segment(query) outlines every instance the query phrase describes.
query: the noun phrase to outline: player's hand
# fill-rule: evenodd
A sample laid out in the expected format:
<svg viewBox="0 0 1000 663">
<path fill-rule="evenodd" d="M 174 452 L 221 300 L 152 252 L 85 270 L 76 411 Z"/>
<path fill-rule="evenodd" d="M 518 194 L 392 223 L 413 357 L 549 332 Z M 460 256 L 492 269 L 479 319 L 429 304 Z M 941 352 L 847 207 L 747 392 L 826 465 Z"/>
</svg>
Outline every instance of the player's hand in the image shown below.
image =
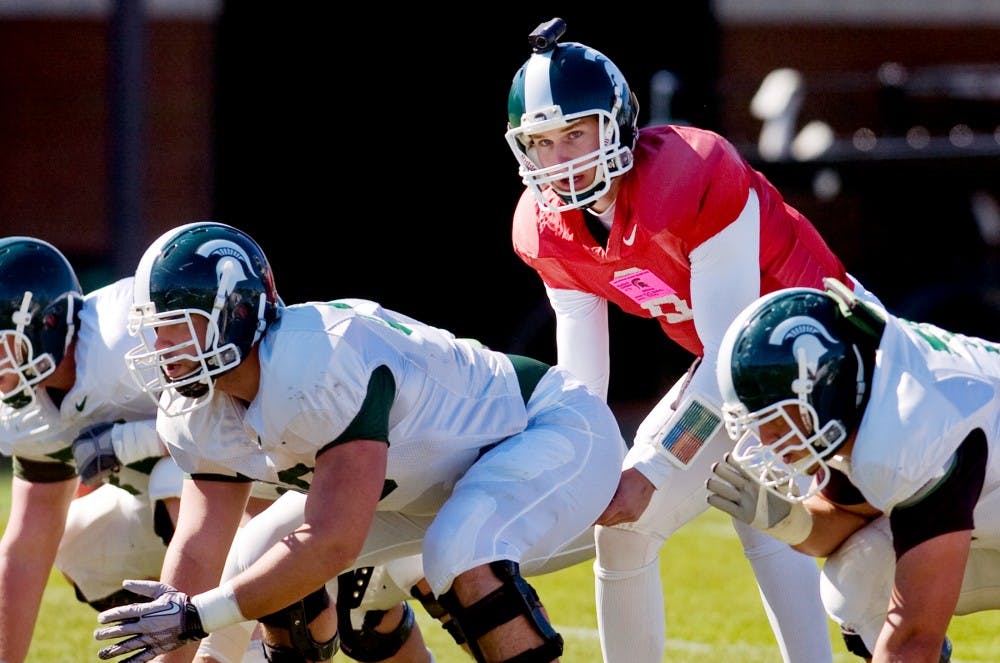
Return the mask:
<svg viewBox="0 0 1000 663">
<path fill-rule="evenodd" d="M 139 580 L 124 580 L 123 585 L 124 589 L 152 598 L 151 602 L 130 604 L 109 609 L 98 614 L 98 622 L 109 626 L 95 630 L 94 636 L 98 641 L 127 636 L 133 636 L 101 649 L 98 653 L 99 659 L 106 660 L 131 652 L 138 652 L 118 663 L 141 663 L 193 641 L 206 637 L 207 633 L 202 628 L 200 616 L 187 595 L 164 583 Z"/>
<path fill-rule="evenodd" d="M 113 422 L 102 422 L 84 428 L 72 443 L 72 451 L 76 467 L 82 483 L 87 486 L 98 486 L 104 483 L 121 469 L 121 464 L 115 452 L 112 442 L 112 434 Z"/>
<path fill-rule="evenodd" d="M 647 507 L 655 490 L 654 485 L 640 472 L 634 468 L 630 468 L 623 471 L 620 478 L 618 487 L 610 503 L 596 522 L 598 525 L 609 526 L 635 521 L 640 517 Z"/>
<path fill-rule="evenodd" d="M 723 459 L 712 466 L 712 475 L 706 482 L 706 487 L 709 491 L 708 503 L 713 506 L 765 533 L 793 545 L 803 542 L 809 535 L 812 529 L 812 517 L 801 503 L 794 503 L 770 492 L 741 468 L 728 452 Z"/>
</svg>

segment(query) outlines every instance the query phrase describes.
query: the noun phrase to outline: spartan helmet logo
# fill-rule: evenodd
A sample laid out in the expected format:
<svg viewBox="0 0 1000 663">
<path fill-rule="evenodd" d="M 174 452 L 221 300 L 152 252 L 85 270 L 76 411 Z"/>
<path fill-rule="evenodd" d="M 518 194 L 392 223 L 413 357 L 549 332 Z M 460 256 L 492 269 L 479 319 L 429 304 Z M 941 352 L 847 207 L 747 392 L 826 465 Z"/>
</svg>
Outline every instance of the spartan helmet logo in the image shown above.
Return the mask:
<svg viewBox="0 0 1000 663">
<path fill-rule="evenodd" d="M 837 342 L 820 322 L 808 316 L 793 316 L 778 324 L 768 338 L 769 343 L 779 347 L 789 345 L 798 365 L 798 378 L 793 381 L 791 387 L 794 393 L 805 401 L 813 389 L 822 359 Z"/>
<path fill-rule="evenodd" d="M 203 257 L 218 256 L 218 260 L 216 264 L 216 274 L 219 284 L 220 294 L 228 295 L 232 293 L 236 284 L 248 278 L 247 272 L 254 277 L 258 276 L 253 270 L 250 258 L 242 247 L 232 241 L 224 239 L 212 239 L 198 247 L 196 254 Z"/>
</svg>

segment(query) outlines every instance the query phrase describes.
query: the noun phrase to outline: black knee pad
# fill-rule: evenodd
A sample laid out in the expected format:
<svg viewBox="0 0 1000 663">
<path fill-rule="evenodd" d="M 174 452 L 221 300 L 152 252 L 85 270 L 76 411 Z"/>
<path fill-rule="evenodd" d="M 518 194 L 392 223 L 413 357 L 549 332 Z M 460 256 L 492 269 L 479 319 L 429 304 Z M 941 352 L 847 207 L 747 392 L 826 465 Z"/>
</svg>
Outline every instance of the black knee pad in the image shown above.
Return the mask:
<svg viewBox="0 0 1000 663">
<path fill-rule="evenodd" d="M 345 610 L 341 617 L 341 609 L 338 603 L 338 623 L 341 636 L 340 645 L 343 652 L 351 658 L 362 663 L 372 663 L 389 658 L 397 653 L 407 641 L 415 625 L 415 615 L 408 604 L 402 603 L 404 613 L 400 622 L 394 630 L 385 633 L 374 630 L 387 612 L 379 610 L 366 612 L 361 628 L 356 630 L 351 625 L 349 610 Z"/>
<path fill-rule="evenodd" d="M 83 595 L 78 586 L 74 583 L 73 587 L 78 600 L 89 605 L 99 612 L 115 607 L 123 606 L 134 603 L 141 603 L 150 601 L 149 597 L 142 595 L 123 589 L 116 591 L 105 597 L 96 600 L 90 601 Z"/>
<path fill-rule="evenodd" d="M 453 589 L 443 594 L 439 600 L 458 623 L 466 637 L 471 652 L 478 663 L 485 663 L 485 658 L 478 644 L 478 639 L 487 633 L 519 616 L 524 616 L 542 638 L 544 643 L 536 648 L 517 655 L 503 663 L 547 663 L 561 656 L 563 649 L 563 639 L 552 627 L 542 611 L 542 606 L 535 590 L 520 576 L 518 564 L 507 560 L 490 562 L 490 568 L 503 585 L 470 606 L 462 606 L 458 600 Z"/>
<path fill-rule="evenodd" d="M 404 615 L 398 626 L 392 632 L 382 633 L 375 630 L 386 611 L 366 611 L 361 629 L 354 630 L 350 612 L 360 606 L 372 576 L 373 567 L 364 567 L 341 574 L 338 578 L 337 610 L 339 630 L 341 637 L 340 645 L 344 652 L 353 659 L 364 663 L 383 660 L 395 654 L 404 645 L 415 625 L 415 617 L 409 606 L 404 604 Z"/>
<path fill-rule="evenodd" d="M 423 593 L 420 589 L 418 585 L 414 585 L 410 592 L 413 597 L 419 600 L 428 614 L 432 617 L 440 622 L 442 627 L 448 632 L 456 643 L 460 646 L 466 643 L 466 638 L 457 621 L 450 616 L 448 612 L 434 596 L 432 592 Z"/>
<path fill-rule="evenodd" d="M 863 659 L 868 660 L 872 658 L 872 654 L 867 648 L 860 635 L 852 631 L 842 629 L 841 634 L 848 652 L 849 652 Z"/>
<path fill-rule="evenodd" d="M 330 600 L 325 588 L 322 587 L 301 600 L 274 613 L 261 617 L 258 621 L 264 625 L 287 630 L 293 647 L 285 647 L 263 644 L 266 658 L 271 663 L 299 663 L 303 661 L 329 661 L 339 649 L 339 635 L 335 634 L 330 640 L 323 642 L 315 641 L 308 629 L 308 624 L 330 605 Z"/>
<path fill-rule="evenodd" d="M 174 532 L 174 524 L 168 510 L 162 500 L 157 500 L 154 505 L 154 533 L 160 537 L 166 547 L 170 545 Z"/>
<path fill-rule="evenodd" d="M 262 645 L 265 658 L 268 663 L 309 663 L 313 661 L 322 661 L 331 660 L 337 649 L 338 636 L 336 635 L 331 640 L 324 644 L 333 644 L 333 649 L 329 657 L 323 658 L 314 658 L 311 653 L 305 653 L 299 649 L 294 647 L 284 647 L 272 645 L 262 641 Z"/>
</svg>

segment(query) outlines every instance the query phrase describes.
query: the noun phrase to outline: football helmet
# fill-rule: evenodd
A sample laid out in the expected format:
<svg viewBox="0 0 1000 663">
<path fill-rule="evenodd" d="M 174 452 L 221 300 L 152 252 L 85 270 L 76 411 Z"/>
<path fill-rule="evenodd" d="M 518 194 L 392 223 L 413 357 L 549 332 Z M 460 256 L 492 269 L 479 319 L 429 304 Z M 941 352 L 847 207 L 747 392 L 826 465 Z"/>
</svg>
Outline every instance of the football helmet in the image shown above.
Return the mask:
<svg viewBox="0 0 1000 663">
<path fill-rule="evenodd" d="M 632 150 L 637 140 L 638 102 L 623 74 L 613 62 L 597 50 L 576 42 L 557 43 L 559 32 L 551 40 L 532 41 L 534 52 L 515 74 L 508 96 L 508 129 L 505 135 L 519 165 L 519 173 L 524 184 L 533 191 L 541 207 L 548 210 L 580 208 L 589 206 L 609 190 L 612 179 L 625 173 L 633 166 Z M 544 167 L 535 159 L 531 135 L 564 127 L 586 116 L 597 116 L 602 141 L 597 150 L 567 162 Z M 593 184 L 583 190 L 557 191 L 562 203 L 554 205 L 544 195 L 544 188 L 556 181 L 565 180 L 572 186 L 574 176 L 591 168 L 597 168 Z"/>
<path fill-rule="evenodd" d="M 128 352 L 125 359 L 130 372 L 141 389 L 150 395 L 168 415 L 182 414 L 207 404 L 214 392 L 214 379 L 239 365 L 259 340 L 270 323 L 277 319 L 280 303 L 269 263 L 261 248 L 250 236 L 238 229 L 218 222 L 205 221 L 182 225 L 161 235 L 144 253 L 136 270 L 134 301 L 129 317 L 129 333 L 139 338 L 140 344 Z M 157 347 L 157 333 L 165 327 L 182 324 L 187 332 L 179 335 L 183 340 L 167 347 Z M 182 376 L 168 377 L 165 367 L 180 360 L 192 361 L 196 368 Z M 200 317 L 208 321 L 204 340 L 198 337 L 194 320 Z"/>
<path fill-rule="evenodd" d="M 68 261 L 60 251 L 47 242 L 30 237 L 14 236 L 0 239 L 0 336 L 5 351 L 0 359 L 0 375 L 16 375 L 17 383 L 0 394 L 3 402 L 14 409 L 21 410 L 35 402 L 35 387 L 53 373 L 63 358 L 75 335 L 83 296 L 76 274 Z"/>
<path fill-rule="evenodd" d="M 717 367 L 717 377 L 723 401 L 723 415 L 729 435 L 736 441 L 732 457 L 754 478 L 772 492 L 791 501 L 801 501 L 820 491 L 830 479 L 829 466 L 837 451 L 860 422 L 872 374 L 878 339 L 846 318 L 834 296 L 817 289 L 800 287 L 774 291 L 746 307 L 729 327 L 721 343 Z M 787 429 L 780 438 L 763 441 L 759 426 L 777 420 L 783 421 Z M 805 452 L 797 460 L 785 460 L 791 452 Z"/>
</svg>

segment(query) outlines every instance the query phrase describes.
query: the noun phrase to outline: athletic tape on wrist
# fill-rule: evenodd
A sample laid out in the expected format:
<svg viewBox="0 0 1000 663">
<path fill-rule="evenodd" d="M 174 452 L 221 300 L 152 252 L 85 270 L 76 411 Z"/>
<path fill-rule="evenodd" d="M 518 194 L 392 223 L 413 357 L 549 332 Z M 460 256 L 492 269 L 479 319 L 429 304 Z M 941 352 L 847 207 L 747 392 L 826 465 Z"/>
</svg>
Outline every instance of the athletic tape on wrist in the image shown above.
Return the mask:
<svg viewBox="0 0 1000 663">
<path fill-rule="evenodd" d="M 231 625 L 246 621 L 246 617 L 242 613 L 230 583 L 226 581 L 223 585 L 191 597 L 191 602 L 198 610 L 202 623 L 202 628 L 209 633 Z"/>
<path fill-rule="evenodd" d="M 813 519 L 808 510 L 800 503 L 795 503 L 789 512 L 788 516 L 774 526 L 762 531 L 793 546 L 801 543 L 807 539 L 811 533 L 813 526 Z"/>
</svg>

